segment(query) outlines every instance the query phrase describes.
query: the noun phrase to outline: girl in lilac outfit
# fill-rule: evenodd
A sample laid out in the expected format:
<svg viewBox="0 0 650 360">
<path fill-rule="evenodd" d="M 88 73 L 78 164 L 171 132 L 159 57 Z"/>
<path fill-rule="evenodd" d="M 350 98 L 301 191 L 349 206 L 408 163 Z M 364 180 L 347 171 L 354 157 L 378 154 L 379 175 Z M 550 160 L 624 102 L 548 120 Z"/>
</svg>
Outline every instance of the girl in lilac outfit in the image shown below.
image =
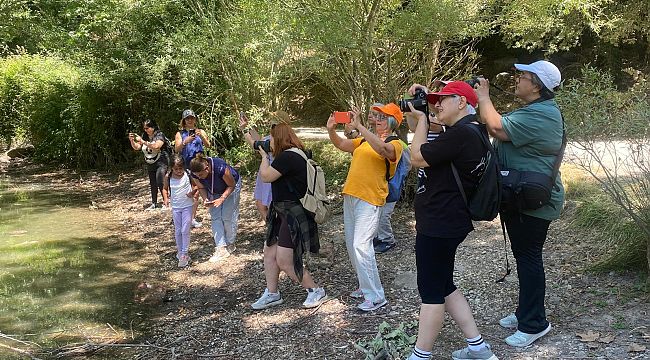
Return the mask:
<svg viewBox="0 0 650 360">
<path fill-rule="evenodd" d="M 190 258 L 188 254 L 190 238 L 190 229 L 192 221 L 192 213 L 193 201 L 195 190 L 192 189 L 192 184 L 189 174 L 185 168 L 183 158 L 179 155 L 174 155 L 171 170 L 165 177 L 163 192 L 163 200 L 166 207 L 171 204 L 177 250 L 178 266 L 182 268 L 188 265 Z"/>
</svg>

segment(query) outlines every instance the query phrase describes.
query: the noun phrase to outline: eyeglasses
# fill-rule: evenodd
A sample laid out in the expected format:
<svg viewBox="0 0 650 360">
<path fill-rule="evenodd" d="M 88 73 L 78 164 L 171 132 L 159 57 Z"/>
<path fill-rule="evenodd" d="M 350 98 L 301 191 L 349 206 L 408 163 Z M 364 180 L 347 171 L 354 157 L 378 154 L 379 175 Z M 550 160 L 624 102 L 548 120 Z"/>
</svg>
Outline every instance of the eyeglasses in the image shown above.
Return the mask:
<svg viewBox="0 0 650 360">
<path fill-rule="evenodd" d="M 194 172 L 191 173 L 197 176 L 201 173 L 206 172 L 208 172 L 209 168 L 207 165 L 206 165 L 204 169 L 200 171 L 196 172 L 192 171 Z"/>
<path fill-rule="evenodd" d="M 382 113 L 378 113 L 380 114 L 375 115 L 376 120 L 379 121 L 386 121 L 388 117 L 388 116 Z"/>
<path fill-rule="evenodd" d="M 517 72 L 515 73 L 515 77 L 517 80 L 521 79 L 525 79 L 532 82 L 533 80 L 532 76 L 529 77 L 525 76 L 524 77 L 525 73 L 521 72 Z"/>
<path fill-rule="evenodd" d="M 445 99 L 450 98 L 456 98 L 460 96 L 456 95 L 440 95 L 437 100 L 436 104 L 440 103 L 441 104 Z"/>
</svg>

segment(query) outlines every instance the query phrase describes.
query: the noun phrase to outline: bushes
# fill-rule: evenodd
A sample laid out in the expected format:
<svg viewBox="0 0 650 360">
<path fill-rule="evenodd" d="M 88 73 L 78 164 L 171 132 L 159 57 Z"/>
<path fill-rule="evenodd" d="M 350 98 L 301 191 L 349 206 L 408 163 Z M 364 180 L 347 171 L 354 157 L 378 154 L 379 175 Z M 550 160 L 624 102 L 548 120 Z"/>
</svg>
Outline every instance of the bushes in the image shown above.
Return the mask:
<svg viewBox="0 0 650 360">
<path fill-rule="evenodd" d="M 571 162 L 591 176 L 598 188 L 598 197 L 591 195 L 582 204 L 583 209 L 578 212 L 579 220 L 589 226 L 598 224 L 604 232 L 603 244 L 610 249 L 610 257 L 601 264 L 603 268 L 616 267 L 633 267 L 646 270 L 650 269 L 650 166 L 650 104 L 648 100 L 650 85 L 642 79 L 627 91 L 621 92 L 614 88 L 609 74 L 586 67 L 582 72 L 582 78 L 568 81 L 558 98 L 567 123 L 569 137 L 577 151 Z M 585 194 L 592 194 L 588 187 L 580 186 L 580 190 Z"/>
</svg>

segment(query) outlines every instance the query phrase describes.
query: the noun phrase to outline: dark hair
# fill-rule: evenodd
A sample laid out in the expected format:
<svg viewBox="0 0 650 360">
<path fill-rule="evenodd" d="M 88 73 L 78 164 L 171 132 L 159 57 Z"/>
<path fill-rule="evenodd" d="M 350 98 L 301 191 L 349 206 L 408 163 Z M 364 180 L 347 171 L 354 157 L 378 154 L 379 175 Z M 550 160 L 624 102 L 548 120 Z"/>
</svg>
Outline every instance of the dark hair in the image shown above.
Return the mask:
<svg viewBox="0 0 650 360">
<path fill-rule="evenodd" d="M 177 165 L 181 165 L 184 169 L 185 168 L 184 164 L 184 160 L 180 154 L 174 154 L 171 160 L 171 164 L 170 168 L 172 168 Z"/>
<path fill-rule="evenodd" d="M 537 75 L 537 74 L 531 72 L 531 82 L 535 85 L 539 87 L 540 91 L 540 97 L 544 100 L 546 100 L 553 99 L 555 95 L 553 91 L 549 90 L 543 83 Z"/>
<path fill-rule="evenodd" d="M 273 146 L 274 144 L 273 155 L 277 156 L 283 151 L 293 147 L 299 148 L 304 150 L 304 145 L 301 141 L 296 135 L 293 129 L 288 125 L 283 123 L 279 123 L 271 129 L 271 135 L 273 139 Z"/>
<path fill-rule="evenodd" d="M 190 162 L 190 171 L 195 173 L 203 171 L 205 167 L 208 163 L 207 157 L 203 154 L 202 153 L 198 153 Z"/>
<path fill-rule="evenodd" d="M 150 128 L 152 128 L 156 131 L 160 130 L 155 120 L 151 119 L 148 119 L 143 121 L 143 126 Z"/>
</svg>

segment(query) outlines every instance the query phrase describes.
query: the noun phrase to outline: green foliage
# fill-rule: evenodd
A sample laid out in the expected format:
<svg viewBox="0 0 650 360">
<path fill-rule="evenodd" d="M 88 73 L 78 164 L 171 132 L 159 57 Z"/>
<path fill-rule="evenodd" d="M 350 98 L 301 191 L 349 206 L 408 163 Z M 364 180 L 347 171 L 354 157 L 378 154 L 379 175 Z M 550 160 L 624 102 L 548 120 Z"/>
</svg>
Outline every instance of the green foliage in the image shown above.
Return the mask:
<svg viewBox="0 0 650 360">
<path fill-rule="evenodd" d="M 600 271 L 621 270 L 626 269 L 647 271 L 647 262 L 645 256 L 647 235 L 641 228 L 603 189 L 595 180 L 583 176 L 566 181 L 563 175 L 563 179 L 567 190 L 566 195 L 569 200 L 575 201 L 576 208 L 571 221 L 573 225 L 585 229 L 595 230 L 594 235 L 594 244 L 598 250 L 597 261 L 591 266 L 591 270 Z M 650 213 L 650 208 L 645 211 Z"/>
<path fill-rule="evenodd" d="M 639 82 L 627 92 L 619 92 L 615 87 L 611 74 L 587 66 L 582 69 L 581 77 L 567 80 L 559 94 L 557 99 L 565 117 L 570 139 L 600 139 L 607 140 L 640 137 L 650 135 L 650 105 L 648 101 L 648 95 L 650 91 L 650 84 L 646 82 Z"/>
<path fill-rule="evenodd" d="M 408 355 L 416 341 L 417 337 L 417 321 L 413 321 L 406 323 L 400 323 L 396 328 L 392 328 L 390 324 L 384 321 L 379 325 L 377 334 L 372 340 L 364 341 L 360 341 L 354 346 L 365 354 L 365 359 L 370 360 L 379 358 L 384 359 L 405 359 Z M 413 332 L 413 336 L 408 334 Z"/>
<path fill-rule="evenodd" d="M 325 173 L 326 183 L 329 194 L 336 193 L 341 191 L 347 176 L 351 159 L 351 155 L 338 149 L 328 140 L 324 140 L 322 141 L 306 141 L 305 145 L 307 148 L 312 150 L 312 156 L 322 168 Z"/>
<path fill-rule="evenodd" d="M 511 46 L 529 49 L 542 49 L 547 52 L 552 53 L 568 50 L 578 45 L 585 34 L 593 34 L 597 36 L 601 43 L 619 44 L 633 42 L 644 38 L 647 45 L 649 32 L 647 23 L 650 18 L 650 6 L 649 2 L 626 0 L 621 1 L 605 0 L 540 0 L 536 1 L 516 0 L 504 2 L 492 0 L 493 11 L 499 15 L 495 22 L 504 40 Z"/>
</svg>

